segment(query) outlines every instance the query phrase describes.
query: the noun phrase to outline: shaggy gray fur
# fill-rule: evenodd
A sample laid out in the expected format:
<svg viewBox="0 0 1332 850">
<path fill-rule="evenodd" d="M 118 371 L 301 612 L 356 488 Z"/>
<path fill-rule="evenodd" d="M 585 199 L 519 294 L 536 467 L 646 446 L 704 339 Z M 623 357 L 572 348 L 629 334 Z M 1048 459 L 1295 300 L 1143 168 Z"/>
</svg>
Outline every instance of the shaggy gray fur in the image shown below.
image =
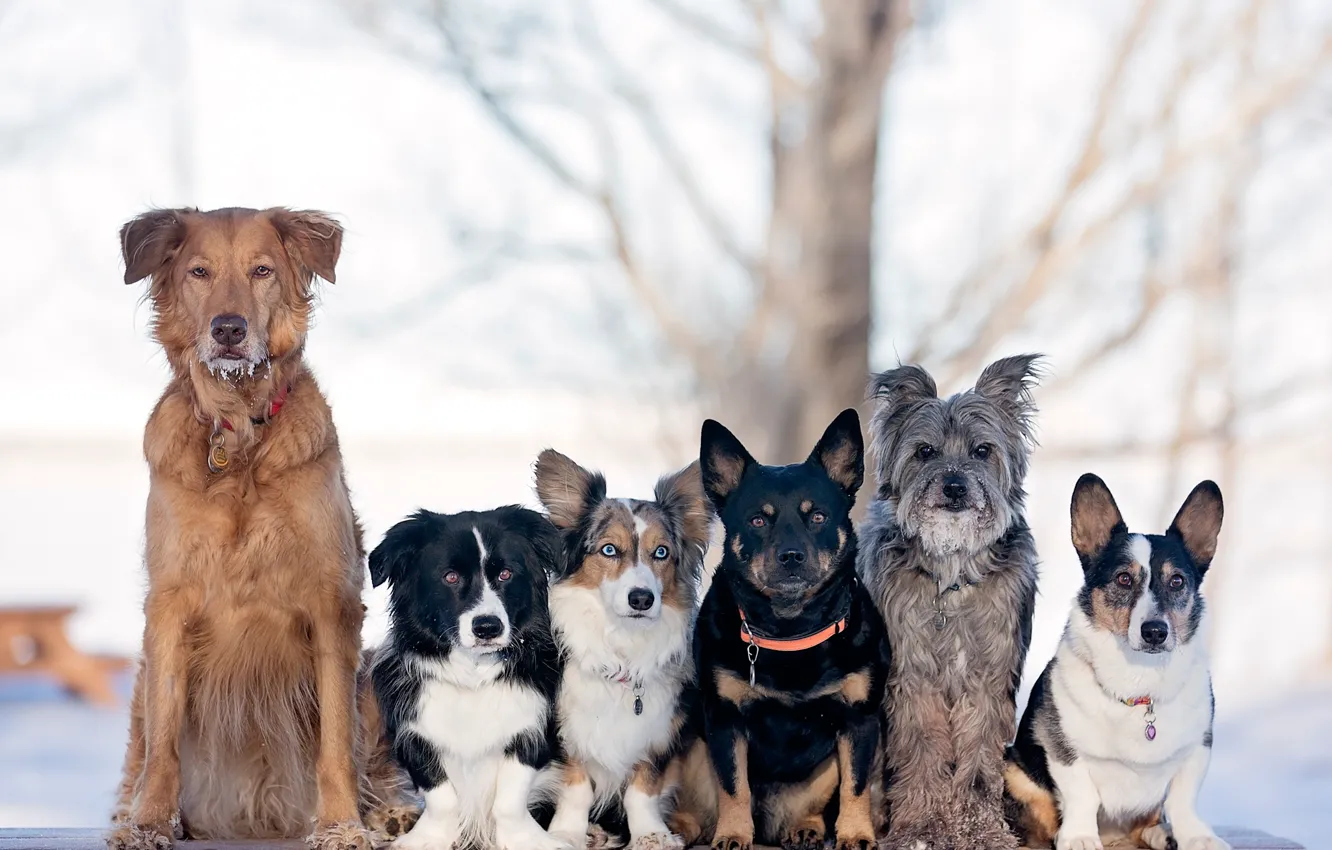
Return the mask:
<svg viewBox="0 0 1332 850">
<path fill-rule="evenodd" d="M 890 830 L 882 849 L 914 848 L 919 841 L 932 850 L 1017 848 L 1002 813 L 1004 747 L 1016 733 L 1015 696 L 1030 638 L 1036 586 L 1036 550 L 1024 516 L 1024 482 L 1031 449 L 1036 355 L 1002 359 L 986 368 L 974 388 L 941 401 L 931 376 L 918 366 L 904 366 L 874 376 L 869 389 L 877 405 L 870 426 L 871 451 L 880 487 L 862 529 L 857 570 L 883 615 L 894 650 L 886 704 L 889 730 L 886 749 Z"/>
</svg>

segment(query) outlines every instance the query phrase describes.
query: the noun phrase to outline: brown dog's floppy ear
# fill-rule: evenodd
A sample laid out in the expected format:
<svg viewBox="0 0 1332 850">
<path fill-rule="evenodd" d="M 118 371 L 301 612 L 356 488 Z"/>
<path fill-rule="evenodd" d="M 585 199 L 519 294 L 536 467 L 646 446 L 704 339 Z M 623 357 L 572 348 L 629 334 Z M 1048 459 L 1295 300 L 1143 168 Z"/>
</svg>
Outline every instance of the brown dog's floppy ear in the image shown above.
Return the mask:
<svg viewBox="0 0 1332 850">
<path fill-rule="evenodd" d="M 834 483 L 838 484 L 850 499 L 854 502 L 855 495 L 864 480 L 864 444 L 858 412 L 853 408 L 846 409 L 830 424 L 806 461 L 820 466 Z"/>
<path fill-rule="evenodd" d="M 704 489 L 718 513 L 723 510 L 726 499 L 739 485 L 746 471 L 755 461 L 738 439 L 724 426 L 712 419 L 706 419 L 701 429 L 700 466 Z"/>
<path fill-rule="evenodd" d="M 279 208 L 272 211 L 270 219 L 285 247 L 297 262 L 305 269 L 330 283 L 335 283 L 335 267 L 340 255 L 343 233 L 341 225 L 324 213 L 316 211 L 295 211 Z"/>
<path fill-rule="evenodd" d="M 596 504 L 605 499 L 606 491 L 605 479 L 601 474 L 588 471 L 566 456 L 552 449 L 546 449 L 539 455 L 535 466 L 536 490 L 539 499 L 548 512 L 552 523 L 563 531 L 577 527 L 582 517 Z"/>
<path fill-rule="evenodd" d="M 125 267 L 124 284 L 133 284 L 153 274 L 171 260 L 185 239 L 185 224 L 182 215 L 193 210 L 185 209 L 157 209 L 142 214 L 124 224 L 120 232 L 120 240 Z"/>
<path fill-rule="evenodd" d="M 1202 573 L 1206 571 L 1214 557 L 1224 512 L 1221 491 L 1212 480 L 1204 480 L 1193 489 L 1181 507 L 1166 534 L 1178 536 Z"/>
<path fill-rule="evenodd" d="M 1076 483 L 1071 503 L 1071 538 L 1085 572 L 1091 569 L 1115 533 L 1125 533 L 1127 529 L 1113 496 L 1105 483 L 1097 476 L 1091 473 L 1084 473 Z"/>
<path fill-rule="evenodd" d="M 655 500 L 671 515 L 679 519 L 686 542 L 704 551 L 708 546 L 713 515 L 712 509 L 704 492 L 699 462 L 695 461 L 682 470 L 660 477 L 654 490 Z"/>
</svg>

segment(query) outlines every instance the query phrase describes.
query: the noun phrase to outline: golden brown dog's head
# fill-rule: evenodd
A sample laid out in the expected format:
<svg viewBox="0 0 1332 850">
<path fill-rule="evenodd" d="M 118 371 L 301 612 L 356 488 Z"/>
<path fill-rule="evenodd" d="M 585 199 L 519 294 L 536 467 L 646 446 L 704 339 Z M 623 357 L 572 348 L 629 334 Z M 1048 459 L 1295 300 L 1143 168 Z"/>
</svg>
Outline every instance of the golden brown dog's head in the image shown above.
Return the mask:
<svg viewBox="0 0 1332 850">
<path fill-rule="evenodd" d="M 195 209 L 166 209 L 150 211 L 126 223 L 120 233 L 127 285 L 151 276 L 154 333 L 178 373 L 192 372 L 195 363 L 214 375 L 233 382 L 253 375 L 257 368 L 301 352 L 307 332 L 314 276 L 333 282 L 342 239 L 342 227 L 323 213 L 276 208 L 264 210 L 232 208 L 201 212 Z"/>
</svg>

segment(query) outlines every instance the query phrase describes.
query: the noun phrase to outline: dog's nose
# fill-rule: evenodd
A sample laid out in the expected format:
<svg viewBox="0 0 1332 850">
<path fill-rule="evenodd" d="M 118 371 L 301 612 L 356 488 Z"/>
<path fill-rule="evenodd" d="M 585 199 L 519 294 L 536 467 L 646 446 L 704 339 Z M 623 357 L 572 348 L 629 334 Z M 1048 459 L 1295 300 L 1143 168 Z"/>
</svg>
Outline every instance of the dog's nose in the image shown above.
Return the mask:
<svg viewBox="0 0 1332 850">
<path fill-rule="evenodd" d="M 211 323 L 211 336 L 218 343 L 225 346 L 235 346 L 245 339 L 247 332 L 247 322 L 243 317 L 233 314 L 216 316 Z"/>
<path fill-rule="evenodd" d="M 1141 632 L 1143 640 L 1149 645 L 1154 646 L 1160 646 L 1166 642 L 1169 632 L 1168 624 L 1162 620 L 1148 620 L 1143 623 L 1141 627 Z"/>
<path fill-rule="evenodd" d="M 942 492 L 945 498 L 954 501 L 963 499 L 967 494 L 967 486 L 965 480 L 959 475 L 950 475 L 945 478 L 942 489 Z"/>
<path fill-rule="evenodd" d="M 778 557 L 779 563 L 784 566 L 794 568 L 803 564 L 805 560 L 805 552 L 795 549 L 790 549 L 780 553 Z"/>
<path fill-rule="evenodd" d="M 631 609 L 638 611 L 646 611 L 652 608 L 655 601 L 655 596 L 652 590 L 644 588 L 634 588 L 629 591 L 628 596 L 628 603 Z"/>
<path fill-rule="evenodd" d="M 472 631 L 475 637 L 484 640 L 494 639 L 500 636 L 504 630 L 503 624 L 499 617 L 492 615 L 484 615 L 475 618 L 472 622 Z"/>
</svg>

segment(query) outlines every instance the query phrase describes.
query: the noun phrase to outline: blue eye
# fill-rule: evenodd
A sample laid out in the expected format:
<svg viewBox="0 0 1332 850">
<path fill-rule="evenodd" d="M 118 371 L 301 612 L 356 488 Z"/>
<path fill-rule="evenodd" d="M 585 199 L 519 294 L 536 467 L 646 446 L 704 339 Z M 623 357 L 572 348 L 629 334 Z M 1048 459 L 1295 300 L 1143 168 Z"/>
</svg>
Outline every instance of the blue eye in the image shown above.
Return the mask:
<svg viewBox="0 0 1332 850">
<path fill-rule="evenodd" d="M 601 548 L 601 552 L 604 556 L 613 558 L 618 556 L 618 550 L 616 546 L 608 543 Z"/>
<path fill-rule="evenodd" d="M 658 546 L 654 552 L 654 558 L 658 560 L 663 560 L 668 556 L 669 552 L 665 546 Z"/>
</svg>

